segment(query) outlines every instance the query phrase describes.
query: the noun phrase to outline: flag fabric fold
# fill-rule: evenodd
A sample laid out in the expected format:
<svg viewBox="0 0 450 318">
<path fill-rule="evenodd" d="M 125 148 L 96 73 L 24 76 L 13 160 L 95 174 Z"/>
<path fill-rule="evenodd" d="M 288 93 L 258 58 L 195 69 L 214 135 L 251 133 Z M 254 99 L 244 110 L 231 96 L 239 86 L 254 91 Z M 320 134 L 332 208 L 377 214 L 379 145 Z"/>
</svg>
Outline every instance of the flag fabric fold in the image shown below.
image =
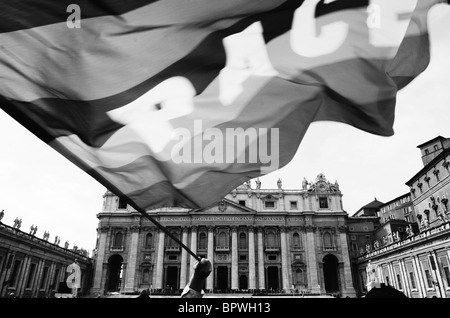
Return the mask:
<svg viewBox="0 0 450 318">
<path fill-rule="evenodd" d="M 383 0 L 349 1 L 292 0 L 244 1 L 177 0 L 81 1 L 22 0 L 0 4 L 0 107 L 26 128 L 115 193 L 129 200 L 133 206 L 145 209 L 173 206 L 196 208 L 210 206 L 246 180 L 278 170 L 292 159 L 311 122 L 318 121 L 339 121 L 377 135 L 392 136 L 397 92 L 425 70 L 429 61 L 427 13 L 439 0 Z"/>
</svg>

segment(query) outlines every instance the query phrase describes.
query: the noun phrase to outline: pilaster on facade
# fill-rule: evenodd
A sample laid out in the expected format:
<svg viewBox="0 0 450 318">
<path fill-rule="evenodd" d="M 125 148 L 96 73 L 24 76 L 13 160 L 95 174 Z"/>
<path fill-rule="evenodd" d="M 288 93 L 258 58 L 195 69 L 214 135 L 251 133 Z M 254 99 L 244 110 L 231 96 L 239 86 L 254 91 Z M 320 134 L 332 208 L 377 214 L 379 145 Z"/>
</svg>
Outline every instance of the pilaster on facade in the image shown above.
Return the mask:
<svg viewBox="0 0 450 318">
<path fill-rule="evenodd" d="M 266 289 L 265 282 L 265 278 L 264 257 L 263 236 L 263 231 L 264 231 L 263 227 L 259 226 L 258 228 L 257 226 L 258 244 L 258 276 L 259 280 L 258 284 L 258 288 L 262 290 Z"/>
<path fill-rule="evenodd" d="M 212 268 L 213 270 L 214 268 L 214 228 L 213 226 L 209 226 L 207 232 L 208 233 L 207 238 L 208 239 L 207 256 L 208 260 L 210 260 Z M 214 287 L 214 275 L 210 274 L 207 279 L 206 286 L 207 290 L 212 290 Z"/>
<path fill-rule="evenodd" d="M 164 247 L 165 235 L 164 231 L 159 231 L 158 245 L 157 254 L 157 258 L 155 278 L 155 288 L 159 289 L 163 287 L 163 280 L 164 260 Z"/>
<path fill-rule="evenodd" d="M 256 278 L 255 257 L 255 245 L 254 230 L 253 226 L 249 226 L 248 228 L 249 244 L 249 287 L 251 290 L 256 289 Z"/>
<path fill-rule="evenodd" d="M 239 288 L 238 266 L 238 254 L 237 233 L 237 226 L 232 226 L 231 228 L 232 238 L 231 259 L 232 266 L 231 267 L 231 289 L 234 290 L 238 290 Z"/>
<path fill-rule="evenodd" d="M 139 241 L 140 225 L 134 225 L 130 227 L 131 236 L 131 240 L 129 246 L 129 250 L 127 263 L 129 264 L 127 271 L 123 271 L 126 273 L 126 280 L 124 280 L 124 289 L 125 293 L 131 293 L 138 290 L 134 287 L 136 286 L 135 282 L 136 274 L 137 262 L 137 258 L 139 254 Z"/>
<path fill-rule="evenodd" d="M 342 294 L 345 298 L 346 296 L 353 297 L 356 295 L 356 291 L 354 289 L 351 270 L 350 257 L 347 246 L 348 246 L 347 235 L 346 233 L 348 228 L 344 227 L 339 227 L 339 234 L 343 264 L 344 280 Z"/>
<path fill-rule="evenodd" d="M 96 261 L 96 265 L 94 271 L 94 279 L 92 288 L 90 293 L 94 295 L 104 295 L 104 284 L 103 265 L 105 261 L 105 256 L 107 244 L 107 237 L 110 230 L 110 226 L 101 226 L 98 230 L 99 235 L 98 240 L 97 254 Z"/>
<path fill-rule="evenodd" d="M 181 249 L 181 253 L 180 282 L 180 287 L 184 286 L 187 284 L 188 280 L 187 275 L 188 271 L 187 258 L 188 258 L 186 249 L 182 248 L 184 249 Z M 187 226 L 183 226 L 182 229 L 182 243 L 186 246 L 187 246 L 189 229 Z"/>
<path fill-rule="evenodd" d="M 316 242 L 314 233 L 317 227 L 310 225 L 305 226 L 307 241 L 306 249 L 307 259 L 307 265 L 309 270 L 308 281 L 308 286 L 310 286 L 310 290 L 314 293 L 320 293 L 321 287 L 319 282 L 318 269 L 316 255 Z"/>
<path fill-rule="evenodd" d="M 291 284 L 289 284 L 289 278 L 288 269 L 289 265 L 287 259 L 287 241 L 286 234 L 288 230 L 288 228 L 284 226 L 280 226 L 281 235 L 281 239 L 280 237 L 281 245 L 281 249 L 282 271 L 282 289 L 285 291 L 289 292 L 291 288 Z"/>
</svg>

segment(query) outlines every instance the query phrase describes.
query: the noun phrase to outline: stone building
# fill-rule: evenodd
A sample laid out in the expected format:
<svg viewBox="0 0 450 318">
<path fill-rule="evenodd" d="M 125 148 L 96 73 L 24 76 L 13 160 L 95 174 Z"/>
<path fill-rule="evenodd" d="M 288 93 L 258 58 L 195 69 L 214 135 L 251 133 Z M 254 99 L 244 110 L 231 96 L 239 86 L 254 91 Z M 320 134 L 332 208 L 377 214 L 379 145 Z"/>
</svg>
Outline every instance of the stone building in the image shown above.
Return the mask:
<svg viewBox="0 0 450 318">
<path fill-rule="evenodd" d="M 369 261 L 376 270 L 378 281 L 392 286 L 401 291 L 409 297 L 417 298 L 434 297 L 450 298 L 450 214 L 448 200 L 450 193 L 450 139 L 439 136 L 418 146 L 421 152 L 424 167 L 405 183 L 410 189 L 410 198 L 406 195 L 402 196 L 391 202 L 400 207 L 402 213 L 396 213 L 396 219 L 389 217 L 380 229 L 384 229 L 389 224 L 391 232 L 403 234 L 386 240 L 386 244 L 382 244 L 368 252 L 352 260 L 354 267 L 356 288 L 359 295 L 367 291 L 367 273 L 366 268 Z M 418 223 L 410 227 L 413 219 Z M 399 231 L 400 227 L 407 225 L 403 229 Z M 400 220 L 403 212 L 404 219 Z M 393 228 L 397 225 L 397 231 Z"/>
<path fill-rule="evenodd" d="M 381 224 L 387 223 L 390 220 L 403 220 L 410 223 L 416 223 L 416 219 L 415 214 L 413 211 L 413 206 L 410 191 L 394 199 L 387 202 L 379 207 L 379 215 Z"/>
<path fill-rule="evenodd" d="M 16 221 L 13 227 L 0 222 L 0 297 L 39 298 L 53 297 L 56 293 L 60 291 L 61 283 L 67 288 L 66 280 L 71 273 L 66 272 L 67 267 L 77 259 L 79 265 L 81 270 L 81 287 L 78 294 L 81 296 L 89 294 L 90 285 L 92 278 L 92 264 L 93 260 L 85 253 L 81 250 L 70 249 L 67 247 L 61 247 L 55 237 L 55 244 L 48 241 L 48 232 L 44 232 L 44 238 L 39 238 L 35 235 L 36 231 L 28 233 L 21 230 Z"/>
<path fill-rule="evenodd" d="M 379 208 L 384 204 L 376 199 L 362 207 L 347 220 L 348 232 L 350 243 L 350 254 L 351 258 L 365 254 L 370 247 L 374 239 L 374 234 L 380 225 L 380 219 L 378 215 Z"/>
<path fill-rule="evenodd" d="M 339 293 L 343 296 L 355 296 L 351 273 L 346 224 L 347 214 L 343 209 L 341 192 L 337 183 L 331 183 L 320 173 L 314 182 L 308 182 L 304 179 L 301 189 L 292 190 L 284 189 L 280 179 L 275 189 L 262 189 L 258 178 L 253 188 L 250 181 L 235 189 L 217 204 L 204 209 L 190 210 L 179 208 L 162 208 L 146 212 L 193 252 L 200 256 L 208 258 L 213 263 L 213 270 L 204 287 L 206 292 L 265 291 L 291 292 L 298 291 L 317 293 L 324 292 Z M 114 291 L 129 293 L 148 288 L 154 291 L 172 290 L 178 291 L 186 285 L 192 272 L 194 258 L 168 235 L 145 217 L 108 190 L 104 196 L 103 210 L 98 215 L 99 223 L 96 250 L 96 261 L 92 293 L 97 294 Z"/>
</svg>

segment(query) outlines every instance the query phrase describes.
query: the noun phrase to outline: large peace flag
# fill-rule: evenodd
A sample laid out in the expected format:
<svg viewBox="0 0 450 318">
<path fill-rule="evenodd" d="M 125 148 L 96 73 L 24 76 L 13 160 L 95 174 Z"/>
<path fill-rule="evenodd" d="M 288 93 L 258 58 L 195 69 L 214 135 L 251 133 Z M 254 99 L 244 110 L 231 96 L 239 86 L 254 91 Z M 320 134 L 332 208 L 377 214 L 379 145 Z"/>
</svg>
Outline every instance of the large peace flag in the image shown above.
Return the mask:
<svg viewBox="0 0 450 318">
<path fill-rule="evenodd" d="M 175 206 L 190 208 L 205 207 L 218 201 L 238 185 L 249 179 L 277 170 L 292 159 L 310 123 L 317 121 L 339 121 L 371 133 L 386 136 L 392 135 L 397 92 L 425 70 L 429 61 L 429 44 L 427 30 L 427 13 L 439 0 L 361 0 L 357 1 L 281 0 L 160 0 L 100 1 L 78 0 L 22 0 L 0 2 L 0 107 L 30 131 L 110 189 L 141 209 Z"/>
</svg>

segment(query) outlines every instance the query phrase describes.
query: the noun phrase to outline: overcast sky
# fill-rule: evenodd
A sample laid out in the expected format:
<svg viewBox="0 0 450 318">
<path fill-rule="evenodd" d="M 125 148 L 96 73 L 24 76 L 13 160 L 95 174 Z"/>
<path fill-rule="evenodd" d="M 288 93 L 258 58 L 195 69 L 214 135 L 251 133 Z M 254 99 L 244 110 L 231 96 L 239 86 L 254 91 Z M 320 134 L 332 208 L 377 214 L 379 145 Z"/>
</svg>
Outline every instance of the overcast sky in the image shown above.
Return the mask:
<svg viewBox="0 0 450 318">
<path fill-rule="evenodd" d="M 344 210 L 352 216 L 358 209 L 376 198 L 384 203 L 410 191 L 404 183 L 423 167 L 418 145 L 440 135 L 450 139 L 450 7 L 438 6 L 431 11 L 429 25 L 432 49 L 432 60 L 426 71 L 399 93 L 394 127 L 395 135 L 391 137 L 383 137 L 372 135 L 345 124 L 331 122 L 313 123 L 308 130 L 293 160 L 285 167 L 262 178 L 262 188 L 276 188 L 276 179 L 281 178 L 285 189 L 300 189 L 303 177 L 312 182 L 320 172 L 331 182 L 338 181 L 343 195 Z M 89 251 L 95 247 L 97 222 L 96 214 L 101 211 L 105 187 L 40 140 L 0 110 L 0 210 L 6 210 L 2 222 L 12 226 L 16 217 L 22 218 L 22 230 L 28 232 L 32 224 L 38 226 L 37 236 L 42 238 L 45 229 L 50 232 L 50 242 L 54 242 L 55 234 L 61 237 L 61 247 L 67 239 L 71 248 L 74 244 Z"/>
</svg>

